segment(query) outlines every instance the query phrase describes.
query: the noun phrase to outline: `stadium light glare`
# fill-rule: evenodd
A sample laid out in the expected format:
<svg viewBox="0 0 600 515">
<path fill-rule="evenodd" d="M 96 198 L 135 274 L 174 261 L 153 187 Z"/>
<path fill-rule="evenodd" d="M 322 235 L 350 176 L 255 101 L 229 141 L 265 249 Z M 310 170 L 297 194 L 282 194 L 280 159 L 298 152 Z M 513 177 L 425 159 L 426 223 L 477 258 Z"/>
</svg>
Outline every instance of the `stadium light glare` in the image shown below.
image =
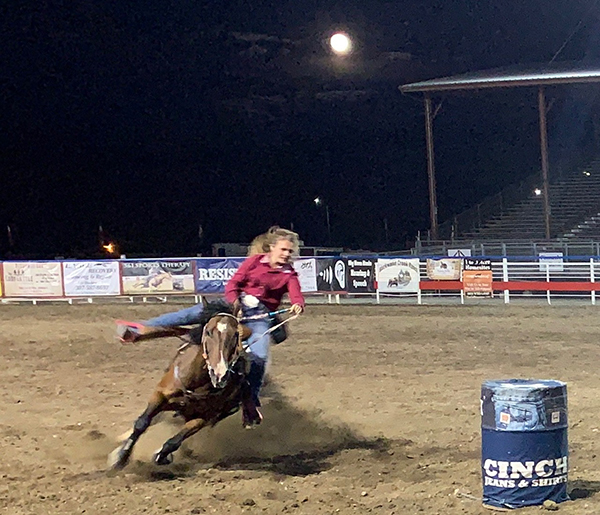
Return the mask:
<svg viewBox="0 0 600 515">
<path fill-rule="evenodd" d="M 115 253 L 115 244 L 111 242 L 110 243 L 103 245 L 103 249 L 108 252 L 107 253 L 111 254 Z"/>
</svg>

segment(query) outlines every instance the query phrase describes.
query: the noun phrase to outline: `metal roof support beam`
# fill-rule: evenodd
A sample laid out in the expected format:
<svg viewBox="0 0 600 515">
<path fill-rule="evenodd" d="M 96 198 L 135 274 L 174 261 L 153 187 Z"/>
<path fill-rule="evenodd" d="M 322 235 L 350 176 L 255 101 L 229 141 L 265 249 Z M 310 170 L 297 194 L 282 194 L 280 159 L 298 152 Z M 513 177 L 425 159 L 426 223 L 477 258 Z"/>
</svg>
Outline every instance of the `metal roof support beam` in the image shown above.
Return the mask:
<svg viewBox="0 0 600 515">
<path fill-rule="evenodd" d="M 538 91 L 538 106 L 539 112 L 540 134 L 541 160 L 543 185 L 542 189 L 544 205 L 545 233 L 545 238 L 549 240 L 551 235 L 551 217 L 549 195 L 548 172 L 549 167 L 548 152 L 547 123 L 546 115 L 547 111 L 544 88 L 540 84 Z"/>
<path fill-rule="evenodd" d="M 435 161 L 433 135 L 433 115 L 432 110 L 431 97 L 425 94 L 425 115 L 426 137 L 427 159 L 427 163 L 429 190 L 430 217 L 431 223 L 431 237 L 434 241 L 438 239 L 438 227 L 436 185 L 435 174 Z"/>
</svg>

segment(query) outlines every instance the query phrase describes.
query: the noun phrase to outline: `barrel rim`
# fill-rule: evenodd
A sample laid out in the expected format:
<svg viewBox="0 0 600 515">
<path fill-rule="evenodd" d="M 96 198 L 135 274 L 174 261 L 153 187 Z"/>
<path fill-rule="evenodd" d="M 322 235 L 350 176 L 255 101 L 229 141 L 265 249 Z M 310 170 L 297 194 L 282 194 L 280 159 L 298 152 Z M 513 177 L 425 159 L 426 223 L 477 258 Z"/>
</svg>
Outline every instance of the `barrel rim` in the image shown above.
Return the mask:
<svg viewBox="0 0 600 515">
<path fill-rule="evenodd" d="M 482 383 L 482 387 L 493 388 L 498 388 L 503 387 L 515 389 L 515 388 L 530 389 L 562 388 L 567 386 L 566 382 L 554 379 L 523 379 L 514 378 L 510 379 L 503 379 L 487 380 Z"/>
</svg>

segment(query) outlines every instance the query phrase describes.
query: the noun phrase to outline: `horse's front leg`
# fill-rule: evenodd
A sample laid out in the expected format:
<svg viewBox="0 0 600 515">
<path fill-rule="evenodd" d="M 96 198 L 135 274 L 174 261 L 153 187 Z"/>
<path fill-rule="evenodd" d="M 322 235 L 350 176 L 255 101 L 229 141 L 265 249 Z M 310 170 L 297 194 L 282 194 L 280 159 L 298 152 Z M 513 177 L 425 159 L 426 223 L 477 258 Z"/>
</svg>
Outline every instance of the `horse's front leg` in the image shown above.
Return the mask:
<svg viewBox="0 0 600 515">
<path fill-rule="evenodd" d="M 148 428 L 151 424 L 154 417 L 164 409 L 167 403 L 167 398 L 161 393 L 157 391 L 153 395 L 146 409 L 140 417 L 135 421 L 133 430 L 121 445 L 112 451 L 108 457 L 108 466 L 113 470 L 119 470 L 125 467 L 129 460 L 135 444 L 140 437 Z"/>
<path fill-rule="evenodd" d="M 199 418 L 188 421 L 183 427 L 180 432 L 175 435 L 165 442 L 161 448 L 154 455 L 154 462 L 160 465 L 170 464 L 173 460 L 172 454 L 179 449 L 183 442 L 183 441 L 199 431 L 208 423 L 203 419 Z"/>
</svg>

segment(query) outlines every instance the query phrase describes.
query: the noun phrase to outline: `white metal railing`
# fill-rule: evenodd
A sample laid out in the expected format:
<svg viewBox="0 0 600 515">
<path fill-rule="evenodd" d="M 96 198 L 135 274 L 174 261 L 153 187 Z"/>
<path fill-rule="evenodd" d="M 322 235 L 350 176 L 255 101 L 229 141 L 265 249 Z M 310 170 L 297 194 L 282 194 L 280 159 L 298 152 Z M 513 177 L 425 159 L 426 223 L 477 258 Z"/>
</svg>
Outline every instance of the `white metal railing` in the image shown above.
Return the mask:
<svg viewBox="0 0 600 515">
<path fill-rule="evenodd" d="M 600 286 L 595 279 L 600 276 L 600 257 L 587 257 L 572 261 L 560 259 L 542 260 L 531 258 L 512 260 L 505 257 L 491 259 L 493 290 L 491 300 L 508 304 L 515 301 L 534 299 L 549 304 L 559 300 L 574 299 L 594 305 Z M 350 293 L 339 287 L 336 291 L 312 291 L 306 294 L 310 303 L 418 303 L 454 303 L 489 302 L 488 298 L 471 299 L 464 293 L 462 280 L 446 281 L 442 280 L 434 281 L 427 277 L 427 258 L 420 258 L 418 287 L 407 293 L 400 288 L 397 292 L 389 293 L 382 287 L 377 291 Z M 193 292 L 164 294 L 160 292 L 131 295 L 123 291 L 117 295 L 96 296 L 92 295 L 70 296 L 63 294 L 66 288 L 62 287 L 63 295 L 48 297 L 25 296 L 21 297 L 6 295 L 6 289 L 1 300 L 2 304 L 25 302 L 36 304 L 41 302 L 92 303 L 120 302 L 125 303 L 139 302 L 144 303 L 198 303 L 204 293 Z M 372 261 L 374 268 L 379 259 L 374 256 L 364 256 L 363 261 Z M 349 261 L 345 258 L 325 258 L 323 259 L 344 260 L 347 266 Z M 211 295 L 219 295 L 217 291 Z"/>
</svg>

